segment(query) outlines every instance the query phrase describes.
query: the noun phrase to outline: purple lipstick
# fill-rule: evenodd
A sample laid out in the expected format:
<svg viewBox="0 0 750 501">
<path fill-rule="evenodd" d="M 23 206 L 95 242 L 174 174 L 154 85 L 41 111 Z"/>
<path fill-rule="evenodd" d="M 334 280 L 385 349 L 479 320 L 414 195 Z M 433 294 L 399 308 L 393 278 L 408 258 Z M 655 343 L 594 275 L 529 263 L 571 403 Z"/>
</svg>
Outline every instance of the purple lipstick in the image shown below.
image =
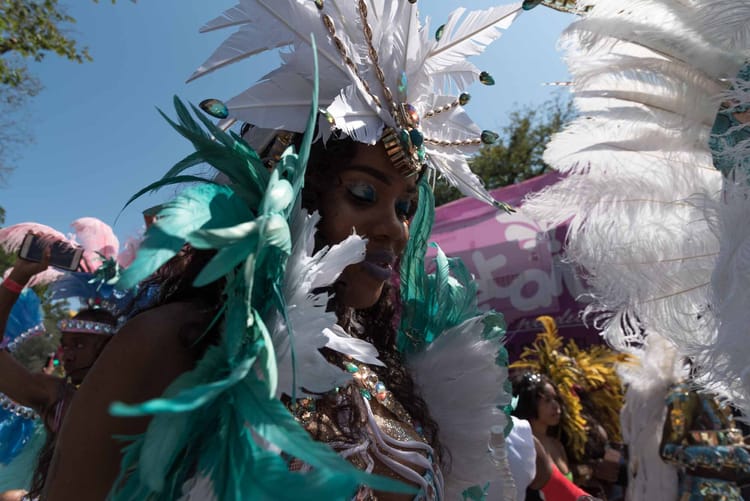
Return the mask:
<svg viewBox="0 0 750 501">
<path fill-rule="evenodd" d="M 370 251 L 368 250 L 366 254 L 365 259 L 362 263 L 362 269 L 363 269 L 374 278 L 380 281 L 386 281 L 390 279 L 394 271 L 393 267 L 396 260 L 395 254 L 387 250 L 376 250 Z"/>
</svg>

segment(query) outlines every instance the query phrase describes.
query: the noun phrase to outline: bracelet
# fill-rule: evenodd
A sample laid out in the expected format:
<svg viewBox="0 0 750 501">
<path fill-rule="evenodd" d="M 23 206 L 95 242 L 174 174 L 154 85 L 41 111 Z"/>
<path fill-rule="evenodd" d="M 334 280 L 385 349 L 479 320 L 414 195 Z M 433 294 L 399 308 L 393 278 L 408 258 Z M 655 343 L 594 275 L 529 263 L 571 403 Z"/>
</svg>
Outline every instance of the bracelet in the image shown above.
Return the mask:
<svg viewBox="0 0 750 501">
<path fill-rule="evenodd" d="M 19 294 L 23 291 L 24 286 L 15 281 L 10 278 L 5 278 L 1 285 L 10 292 L 15 294 Z"/>
</svg>

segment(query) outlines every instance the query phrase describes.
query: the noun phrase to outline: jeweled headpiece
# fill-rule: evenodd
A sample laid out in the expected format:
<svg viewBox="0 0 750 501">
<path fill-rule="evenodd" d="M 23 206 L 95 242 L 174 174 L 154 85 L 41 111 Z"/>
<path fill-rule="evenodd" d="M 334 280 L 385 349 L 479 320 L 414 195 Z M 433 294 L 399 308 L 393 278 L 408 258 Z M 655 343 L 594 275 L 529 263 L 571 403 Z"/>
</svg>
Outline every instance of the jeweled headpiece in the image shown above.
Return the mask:
<svg viewBox="0 0 750 501">
<path fill-rule="evenodd" d="M 497 133 L 479 130 L 463 109 L 471 97 L 463 90 L 476 80 L 492 86 L 494 79 L 465 60 L 469 56 L 479 54 L 509 26 L 522 9 L 520 3 L 466 13 L 464 8 L 457 9 L 433 32 L 427 24 L 420 26 L 415 0 L 244 0 L 203 27 L 204 32 L 231 27 L 238 28 L 190 78 L 196 78 L 242 59 L 276 48 L 286 47 L 290 50 L 281 54 L 282 64 L 244 92 L 226 102 L 226 110 L 214 100 L 204 102 L 203 108 L 219 109 L 216 116 L 248 122 L 260 128 L 302 132 L 306 127 L 313 77 L 311 34 L 315 36 L 320 63 L 320 102 L 322 110 L 319 126 L 325 140 L 335 128 L 357 141 L 370 145 L 382 139 L 395 166 L 404 174 L 417 173 L 429 164 L 466 195 L 496 203 L 469 168 L 465 158 L 482 144 L 497 141 Z"/>
<path fill-rule="evenodd" d="M 107 323 L 87 320 L 69 319 L 64 319 L 59 321 L 57 325 L 59 330 L 62 332 L 77 333 L 112 335 L 116 332 L 116 327 Z"/>
</svg>

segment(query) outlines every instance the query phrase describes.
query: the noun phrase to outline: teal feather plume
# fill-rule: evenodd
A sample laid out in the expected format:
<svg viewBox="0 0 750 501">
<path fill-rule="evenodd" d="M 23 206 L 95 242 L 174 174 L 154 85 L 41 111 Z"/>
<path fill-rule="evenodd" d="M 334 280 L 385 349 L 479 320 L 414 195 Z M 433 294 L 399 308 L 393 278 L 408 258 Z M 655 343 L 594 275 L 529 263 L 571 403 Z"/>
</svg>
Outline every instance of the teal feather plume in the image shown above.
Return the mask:
<svg viewBox="0 0 750 501">
<path fill-rule="evenodd" d="M 398 349 L 403 353 L 410 354 L 423 350 L 446 330 L 483 313 L 478 309 L 476 297 L 477 286 L 466 266 L 460 259 L 447 257 L 437 244 L 428 244 L 428 240 L 434 219 L 434 199 L 428 182 L 424 177 L 419 183 L 419 206 L 410 226 L 411 235 L 401 262 L 401 288 L 402 310 L 400 325 L 397 340 Z M 425 257 L 428 245 L 436 247 L 435 272 L 427 274 L 425 267 Z"/>
<path fill-rule="evenodd" d="M 194 144 L 197 151 L 176 164 L 165 176 L 140 192 L 138 196 L 165 185 L 202 179 L 186 178 L 184 171 L 204 161 L 227 176 L 232 183 L 226 187 L 206 182 L 187 188 L 180 196 L 160 208 L 154 225 L 149 228 L 136 260 L 120 280 L 131 286 L 146 277 L 189 242 L 193 247 L 218 251 L 195 280 L 198 286 L 220 278 L 225 280 L 220 343 L 209 347 L 194 369 L 178 377 L 160 398 L 134 405 L 114 403 L 109 410 L 117 416 L 153 416 L 147 431 L 125 447 L 121 467 L 122 475 L 110 496 L 112 501 L 139 499 L 166 501 L 181 497 L 184 483 L 196 477 L 208 477 L 214 496 L 223 501 L 238 501 L 248 499 L 348 499 L 362 483 L 386 491 L 411 492 L 415 490 L 399 482 L 359 471 L 324 444 L 314 441 L 275 396 L 278 374 L 275 352 L 264 320 L 286 309 L 281 287 L 292 243 L 289 222 L 296 214 L 317 115 L 317 74 L 308 127 L 299 154 L 288 148 L 270 174 L 257 155 L 237 134 L 223 132 L 193 107 L 194 119 L 189 109 L 175 97 L 177 123 L 166 117 L 172 127 Z M 288 465 L 294 457 L 313 467 L 309 472 L 291 472 Z"/>
</svg>

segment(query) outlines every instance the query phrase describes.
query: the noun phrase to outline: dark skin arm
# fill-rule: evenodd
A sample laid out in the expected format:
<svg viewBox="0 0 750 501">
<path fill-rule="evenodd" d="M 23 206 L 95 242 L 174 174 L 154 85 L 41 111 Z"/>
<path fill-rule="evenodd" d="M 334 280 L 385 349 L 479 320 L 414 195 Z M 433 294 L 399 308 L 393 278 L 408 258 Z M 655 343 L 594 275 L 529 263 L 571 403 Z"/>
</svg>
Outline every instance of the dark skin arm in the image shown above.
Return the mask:
<svg viewBox="0 0 750 501">
<path fill-rule="evenodd" d="M 195 362 L 194 354 L 181 341 L 180 335 L 190 331 L 203 332 L 210 319 L 189 303 L 173 303 L 142 313 L 128 322 L 108 344 L 87 375 L 67 413 L 60 433 L 42 498 L 46 501 L 66 501 L 72 499 L 83 501 L 99 501 L 105 499 L 119 471 L 123 442 L 115 440 L 112 436 L 141 434 L 147 429 L 150 418 L 117 418 L 109 414 L 110 404 L 115 401 L 133 404 L 159 397 L 174 379 L 194 366 Z"/>
<path fill-rule="evenodd" d="M 19 404 L 29 407 L 39 412 L 53 404 L 58 397 L 58 391 L 61 380 L 41 373 L 32 373 L 19 363 L 15 359 L 7 350 L 0 350 L 0 392 L 4 393 Z M 27 284 L 34 275 L 43 271 L 47 268 L 49 257 L 48 249 L 44 255 L 43 262 L 39 263 L 18 259 L 8 278 L 22 286 Z M 4 333 L 12 309 L 19 295 L 4 287 L 0 286 L 0 333 Z"/>
</svg>

